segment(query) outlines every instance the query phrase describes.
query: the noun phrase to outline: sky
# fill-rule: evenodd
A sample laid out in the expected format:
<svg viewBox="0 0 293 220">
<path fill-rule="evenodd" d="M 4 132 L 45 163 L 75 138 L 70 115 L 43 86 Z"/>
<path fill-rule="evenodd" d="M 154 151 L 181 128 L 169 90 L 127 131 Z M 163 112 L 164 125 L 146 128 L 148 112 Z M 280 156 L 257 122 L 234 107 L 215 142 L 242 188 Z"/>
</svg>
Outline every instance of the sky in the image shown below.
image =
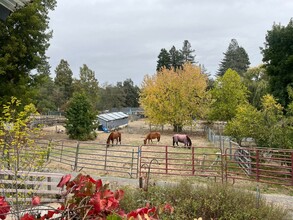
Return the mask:
<svg viewBox="0 0 293 220">
<path fill-rule="evenodd" d="M 51 67 L 52 77 L 55 78 L 55 70 L 61 59 L 67 60 L 75 78 L 79 78 L 80 67 L 85 64 L 93 71 L 100 85 L 113 84 L 131 79 L 136 86 L 141 86 L 144 76 L 155 74 L 158 56 L 162 48 L 169 50 L 174 45 L 178 50 L 182 48 L 184 40 L 188 40 L 194 50 L 195 59 L 198 63 L 202 64 L 213 77 L 217 71 L 231 40 L 236 39 L 239 45 L 245 49 L 250 59 L 251 67 L 257 66 L 263 62 L 260 47 L 264 47 L 265 37 L 268 31 L 272 29 L 274 22 L 286 26 L 293 16 L 293 0 L 287 0 L 161 0 L 57 0 L 57 6 L 54 11 L 49 13 L 50 20 L 49 24 L 53 34 L 47 54 Z"/>
</svg>

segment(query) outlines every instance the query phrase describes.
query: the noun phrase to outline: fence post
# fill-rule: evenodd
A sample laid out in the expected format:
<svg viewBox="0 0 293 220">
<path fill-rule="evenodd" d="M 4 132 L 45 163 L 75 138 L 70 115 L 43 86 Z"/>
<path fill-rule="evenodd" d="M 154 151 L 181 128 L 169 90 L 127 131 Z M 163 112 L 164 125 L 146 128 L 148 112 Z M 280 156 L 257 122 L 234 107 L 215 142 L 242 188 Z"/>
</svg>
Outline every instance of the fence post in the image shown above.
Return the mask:
<svg viewBox="0 0 293 220">
<path fill-rule="evenodd" d="M 232 160 L 232 144 L 230 139 L 229 141 L 229 150 L 230 160 Z"/>
<path fill-rule="evenodd" d="M 74 167 L 74 171 L 77 171 L 78 159 L 78 155 L 79 157 L 78 153 L 79 155 L 79 147 L 80 143 L 78 141 L 77 143 L 76 151 L 75 160 Z"/>
<path fill-rule="evenodd" d="M 166 175 L 168 172 L 168 146 L 165 146 L 165 150 L 166 164 Z"/>
<path fill-rule="evenodd" d="M 194 153 L 195 155 L 194 148 L 194 147 L 192 147 L 192 175 L 196 174 L 195 173 L 195 156 Z"/>
<path fill-rule="evenodd" d="M 107 157 L 108 151 L 108 147 L 104 148 L 106 149 L 105 154 L 105 159 L 104 166 L 104 170 L 106 170 L 107 164 Z"/>
<path fill-rule="evenodd" d="M 50 140 L 49 141 L 47 149 L 47 160 L 48 162 L 50 157 L 51 145 L 52 139 Z"/>
<path fill-rule="evenodd" d="M 142 163 L 141 165 L 142 161 L 142 156 L 141 158 L 142 152 L 142 146 L 139 146 L 138 148 L 138 152 L 137 167 L 137 174 L 139 171 L 139 177 L 141 177 L 141 169 Z"/>
<path fill-rule="evenodd" d="M 63 147 L 64 143 L 63 145 L 64 142 L 62 140 L 62 143 L 60 151 L 61 151 L 60 154 L 60 163 L 62 161 Z"/>
<path fill-rule="evenodd" d="M 134 149 L 132 149 L 132 155 L 130 169 L 130 175 L 132 179 L 132 177 L 133 163 L 134 159 Z"/>
<path fill-rule="evenodd" d="M 291 177 L 292 181 L 291 184 L 293 187 L 293 152 L 291 152 Z"/>
<path fill-rule="evenodd" d="M 256 150 L 256 172 L 257 182 L 259 182 L 259 150 Z"/>
</svg>

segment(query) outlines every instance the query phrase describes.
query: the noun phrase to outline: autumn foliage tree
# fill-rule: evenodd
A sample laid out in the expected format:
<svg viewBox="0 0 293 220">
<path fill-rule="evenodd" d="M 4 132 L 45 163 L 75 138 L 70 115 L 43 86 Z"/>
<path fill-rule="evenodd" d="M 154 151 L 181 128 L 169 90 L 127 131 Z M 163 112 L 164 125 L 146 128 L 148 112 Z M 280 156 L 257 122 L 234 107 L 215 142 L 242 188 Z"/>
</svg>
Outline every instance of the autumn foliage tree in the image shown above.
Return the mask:
<svg viewBox="0 0 293 220">
<path fill-rule="evenodd" d="M 174 131 L 181 131 L 183 126 L 191 123 L 194 118 L 201 118 L 206 114 L 209 101 L 208 94 L 206 90 L 207 86 L 207 76 L 201 73 L 200 68 L 189 63 L 185 63 L 182 69 L 177 69 L 175 73 L 174 68 L 169 70 L 169 69 L 164 68 L 156 74 L 152 76 L 146 75 L 143 81 L 140 97 L 140 102 L 150 122 L 156 124 L 170 124 L 174 126 Z"/>
</svg>

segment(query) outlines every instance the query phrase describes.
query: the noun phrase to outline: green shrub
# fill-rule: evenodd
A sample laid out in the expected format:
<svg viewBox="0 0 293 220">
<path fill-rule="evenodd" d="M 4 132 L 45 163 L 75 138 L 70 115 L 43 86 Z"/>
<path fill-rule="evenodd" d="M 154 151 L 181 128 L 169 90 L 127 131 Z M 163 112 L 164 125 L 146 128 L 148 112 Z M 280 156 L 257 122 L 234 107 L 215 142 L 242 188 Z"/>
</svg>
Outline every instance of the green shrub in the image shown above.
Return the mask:
<svg viewBox="0 0 293 220">
<path fill-rule="evenodd" d="M 125 197 L 121 202 L 121 206 L 125 211 L 133 210 L 133 208 L 142 206 L 149 202 L 152 205 L 157 205 L 166 203 L 170 203 L 174 208 L 174 212 L 172 216 L 160 216 L 160 219 L 192 219 L 201 217 L 204 219 L 230 219 L 228 220 L 251 219 L 255 220 L 262 219 L 287 219 L 287 212 L 281 208 L 270 205 L 262 198 L 257 199 L 255 194 L 248 192 L 236 189 L 228 185 L 220 184 L 212 184 L 205 187 L 195 187 L 189 182 L 185 181 L 177 185 L 160 187 L 159 186 L 149 187 L 148 192 L 132 189 L 125 189 Z"/>
</svg>

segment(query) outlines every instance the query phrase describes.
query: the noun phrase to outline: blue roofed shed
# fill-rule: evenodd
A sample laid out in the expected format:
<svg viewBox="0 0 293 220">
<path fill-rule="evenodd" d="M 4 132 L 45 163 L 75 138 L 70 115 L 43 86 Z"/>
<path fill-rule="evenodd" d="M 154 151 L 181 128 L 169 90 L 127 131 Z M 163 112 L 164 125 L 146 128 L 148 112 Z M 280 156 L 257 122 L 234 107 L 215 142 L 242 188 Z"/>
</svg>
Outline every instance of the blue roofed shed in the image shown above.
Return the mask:
<svg viewBox="0 0 293 220">
<path fill-rule="evenodd" d="M 98 115 L 98 120 L 100 125 L 101 125 L 108 130 L 113 130 L 119 128 L 124 127 L 128 125 L 128 115 L 122 112 L 112 112 L 110 113 L 106 113 Z"/>
</svg>

